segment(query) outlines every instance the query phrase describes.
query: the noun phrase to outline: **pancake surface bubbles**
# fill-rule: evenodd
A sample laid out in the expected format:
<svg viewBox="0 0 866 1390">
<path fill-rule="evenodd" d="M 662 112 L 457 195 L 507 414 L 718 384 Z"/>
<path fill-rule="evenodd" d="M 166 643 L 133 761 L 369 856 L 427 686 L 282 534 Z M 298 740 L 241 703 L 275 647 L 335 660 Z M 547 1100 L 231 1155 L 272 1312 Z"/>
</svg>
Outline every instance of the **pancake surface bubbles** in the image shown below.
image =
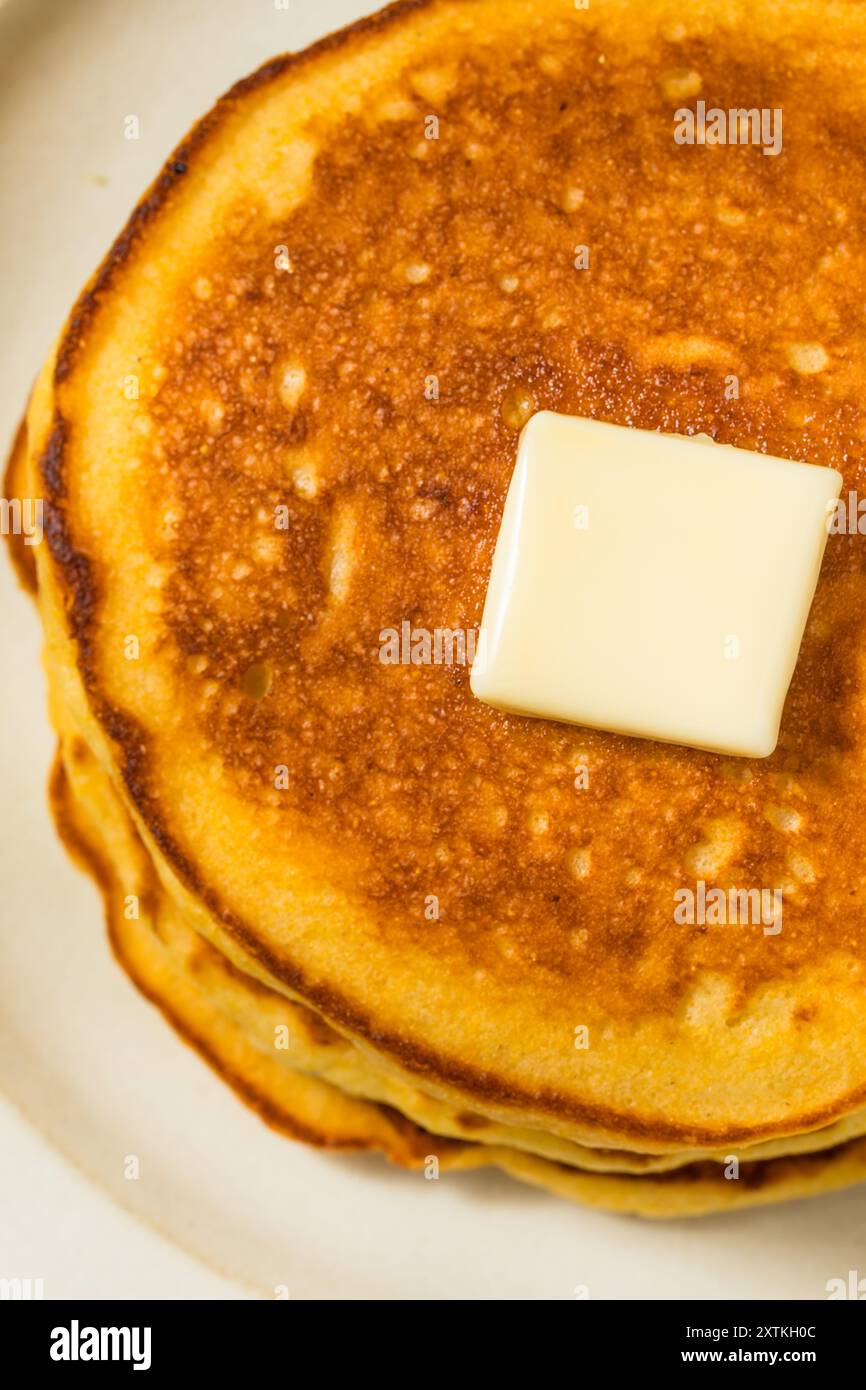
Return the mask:
<svg viewBox="0 0 866 1390">
<path fill-rule="evenodd" d="M 638 1140 L 647 1148 L 753 1138 L 821 1125 L 866 1099 L 864 984 L 863 639 L 865 584 L 861 537 L 832 537 L 774 757 L 750 763 L 501 714 L 471 698 L 466 665 L 384 665 L 379 658 L 384 629 L 473 629 L 480 613 L 520 424 L 536 408 L 653 429 L 710 433 L 720 441 L 835 467 L 857 488 L 862 447 L 863 112 L 847 72 L 864 59 L 865 18 L 844 4 L 819 21 L 805 5 L 660 5 L 445 2 L 407 6 L 295 60 L 279 60 L 233 91 L 178 152 L 74 313 L 58 351 L 54 416 L 30 412 L 51 510 L 52 580 L 65 600 L 90 710 L 125 770 L 126 793 L 158 852 L 271 978 L 441 1091 L 571 1134 Z M 782 108 L 784 152 L 675 145 L 673 111 L 700 96 L 716 106 Z M 675 925 L 674 892 L 696 882 L 785 889 L 783 932 Z"/>
</svg>

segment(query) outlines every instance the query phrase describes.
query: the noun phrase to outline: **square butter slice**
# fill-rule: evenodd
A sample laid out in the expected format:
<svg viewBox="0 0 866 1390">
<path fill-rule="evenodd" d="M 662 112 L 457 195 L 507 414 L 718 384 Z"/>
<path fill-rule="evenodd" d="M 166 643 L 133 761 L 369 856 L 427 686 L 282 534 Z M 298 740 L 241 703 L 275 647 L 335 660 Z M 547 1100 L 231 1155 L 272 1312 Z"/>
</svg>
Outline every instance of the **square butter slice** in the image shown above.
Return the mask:
<svg viewBox="0 0 866 1390">
<path fill-rule="evenodd" d="M 785 698 L 792 678 L 827 539 L 827 513 L 843 482 L 838 471 L 715 444 L 706 438 L 665 435 L 542 411 L 523 430 L 494 555 L 482 624 L 485 658 L 474 666 L 470 685 L 477 698 L 509 711 L 741 756 L 768 757 L 776 746 Z"/>
</svg>

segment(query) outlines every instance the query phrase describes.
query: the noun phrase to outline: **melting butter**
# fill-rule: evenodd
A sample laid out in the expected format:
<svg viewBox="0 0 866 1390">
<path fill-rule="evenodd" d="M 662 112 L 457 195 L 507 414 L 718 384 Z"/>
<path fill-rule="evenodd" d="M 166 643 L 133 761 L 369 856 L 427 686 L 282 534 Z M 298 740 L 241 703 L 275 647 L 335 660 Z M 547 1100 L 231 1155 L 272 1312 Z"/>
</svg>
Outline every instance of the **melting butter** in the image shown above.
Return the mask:
<svg viewBox="0 0 866 1390">
<path fill-rule="evenodd" d="M 639 430 L 542 411 L 524 426 L 496 546 L 483 617 L 485 660 L 473 669 L 470 686 L 479 699 L 508 711 L 740 756 L 766 757 L 773 752 L 827 540 L 826 516 L 843 482 L 837 471 L 716 444 L 705 436 L 688 438 Z"/>
</svg>

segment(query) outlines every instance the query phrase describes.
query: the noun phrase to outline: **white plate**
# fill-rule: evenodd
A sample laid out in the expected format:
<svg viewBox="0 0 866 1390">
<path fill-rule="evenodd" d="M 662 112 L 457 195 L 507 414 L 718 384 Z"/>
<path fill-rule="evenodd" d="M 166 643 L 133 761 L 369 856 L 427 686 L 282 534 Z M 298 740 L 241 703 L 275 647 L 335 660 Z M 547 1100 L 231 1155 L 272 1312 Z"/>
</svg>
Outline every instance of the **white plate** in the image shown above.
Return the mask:
<svg viewBox="0 0 866 1390">
<path fill-rule="evenodd" d="M 45 718 L 36 620 L 4 561 L 0 564 L 4 633 L 0 712 L 0 877 L 4 918 L 0 935 L 0 1088 L 44 1139 L 0 1106 L 0 1277 L 43 1278 L 47 1296 L 272 1297 L 280 1284 L 295 1298 L 452 1299 L 571 1299 L 580 1284 L 595 1298 L 824 1297 L 827 1280 L 863 1266 L 864 1191 L 721 1219 L 654 1225 L 583 1211 L 491 1174 L 445 1175 L 436 1183 L 392 1169 L 379 1160 L 328 1157 L 274 1136 L 240 1104 L 134 991 L 109 956 L 95 890 L 70 865 L 54 838 L 43 795 L 53 742 Z M 290 0 L 286 11 L 269 0 L 89 0 L 86 5 L 43 0 L 8 0 L 0 8 L 0 231 L 4 333 L 0 350 L 0 428 L 10 438 L 34 375 L 76 293 L 171 147 L 224 88 L 275 52 L 300 47 L 370 8 L 347 0 Z M 124 1158 L 140 1157 L 141 1179 L 124 1180 Z M 128 114 L 140 119 L 140 141 L 123 138 Z"/>
</svg>

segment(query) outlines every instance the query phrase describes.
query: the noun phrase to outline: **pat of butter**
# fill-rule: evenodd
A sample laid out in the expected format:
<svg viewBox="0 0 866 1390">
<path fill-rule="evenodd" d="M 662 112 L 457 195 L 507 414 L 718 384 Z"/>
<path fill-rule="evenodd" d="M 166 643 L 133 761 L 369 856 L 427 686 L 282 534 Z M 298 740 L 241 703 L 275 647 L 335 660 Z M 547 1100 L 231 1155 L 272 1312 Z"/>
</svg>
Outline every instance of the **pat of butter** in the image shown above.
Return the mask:
<svg viewBox="0 0 866 1390">
<path fill-rule="evenodd" d="M 742 756 L 768 757 L 776 746 L 785 698 L 793 674 L 826 543 L 828 507 L 838 495 L 843 478 L 833 469 L 788 461 L 695 438 L 665 435 L 542 411 L 523 430 L 494 556 L 482 622 L 486 658 L 472 669 L 471 688 L 479 699 L 509 711 Z"/>
</svg>

